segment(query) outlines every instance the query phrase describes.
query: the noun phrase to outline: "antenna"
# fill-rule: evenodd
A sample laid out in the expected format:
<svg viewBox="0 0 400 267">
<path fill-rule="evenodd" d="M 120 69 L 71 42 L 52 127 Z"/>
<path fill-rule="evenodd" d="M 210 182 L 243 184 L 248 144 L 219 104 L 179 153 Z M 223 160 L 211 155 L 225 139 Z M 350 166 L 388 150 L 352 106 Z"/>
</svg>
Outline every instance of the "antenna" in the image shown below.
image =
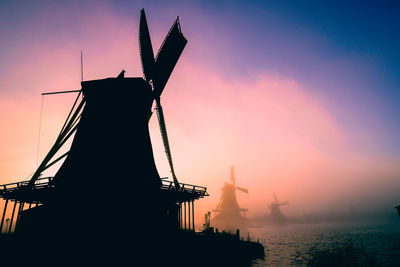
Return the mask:
<svg viewBox="0 0 400 267">
<path fill-rule="evenodd" d="M 39 153 L 40 143 L 41 127 L 42 119 L 43 107 L 44 99 L 44 95 L 42 95 L 41 107 L 40 111 L 39 124 L 39 129 L 38 138 L 37 151 L 36 164 L 38 168 L 39 164 L 38 166 Z"/>
<path fill-rule="evenodd" d="M 83 54 L 81 50 L 81 82 L 83 82 Z"/>
</svg>

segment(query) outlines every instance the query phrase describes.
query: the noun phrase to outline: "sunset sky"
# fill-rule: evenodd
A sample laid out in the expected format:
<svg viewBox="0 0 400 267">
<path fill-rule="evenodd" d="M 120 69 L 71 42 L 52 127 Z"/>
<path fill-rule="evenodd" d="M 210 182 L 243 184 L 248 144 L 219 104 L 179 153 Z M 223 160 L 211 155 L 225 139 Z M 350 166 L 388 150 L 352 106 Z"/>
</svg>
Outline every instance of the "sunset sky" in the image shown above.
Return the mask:
<svg viewBox="0 0 400 267">
<path fill-rule="evenodd" d="M 380 3 L 352 1 L 307 1 L 307 5 L 294 1 L 219 1 L 139 1 L 3 1 L 0 8 L 0 184 L 24 180 L 36 170 L 38 154 L 40 162 L 54 141 L 74 100 L 74 95 L 57 95 L 44 98 L 38 151 L 39 123 L 43 92 L 80 89 L 80 52 L 84 51 L 84 80 L 116 77 L 123 68 L 129 78 L 142 76 L 138 48 L 139 10 L 145 8 L 154 50 L 158 49 L 175 18 L 179 16 L 183 33 L 188 43 L 162 95 L 162 100 L 175 168 L 179 181 L 206 186 L 211 196 L 196 203 L 198 222 L 204 213 L 217 205 L 222 184 L 229 179 L 231 165 L 235 165 L 237 185 L 250 189 L 248 196 L 238 191 L 238 198 L 242 207 L 248 208 L 250 217 L 264 215 L 275 191 L 280 200 L 291 202 L 282 211 L 289 216 L 322 211 L 345 212 L 349 209 L 395 211 L 393 207 L 400 204 L 400 6 L 390 2 Z M 149 123 L 157 166 L 161 176 L 170 176 L 155 115 Z M 57 169 L 53 168 L 48 174 L 54 174 Z"/>
</svg>

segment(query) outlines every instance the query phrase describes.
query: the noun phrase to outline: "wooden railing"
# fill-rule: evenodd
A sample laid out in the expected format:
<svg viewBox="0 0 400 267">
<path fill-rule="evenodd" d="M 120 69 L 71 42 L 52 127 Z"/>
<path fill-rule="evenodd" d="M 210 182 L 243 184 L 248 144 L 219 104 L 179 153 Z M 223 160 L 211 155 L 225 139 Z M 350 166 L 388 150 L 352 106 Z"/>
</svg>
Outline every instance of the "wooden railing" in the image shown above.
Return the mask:
<svg viewBox="0 0 400 267">
<path fill-rule="evenodd" d="M 23 181 L 19 182 L 11 183 L 0 185 L 0 197 L 3 192 L 10 192 L 16 190 L 18 190 L 23 187 L 28 185 L 29 181 L 30 180 L 26 181 Z M 34 188 L 38 189 L 46 187 L 54 187 L 54 185 L 52 182 L 54 177 L 44 177 L 37 179 L 34 184 Z"/>
<path fill-rule="evenodd" d="M 166 180 L 166 178 L 161 178 L 162 183 L 161 190 L 172 191 L 183 192 L 191 194 L 195 194 L 201 197 L 208 196 L 207 189 L 206 187 L 201 186 L 182 183 L 179 183 L 179 188 L 177 189 L 173 181 Z M 24 181 L 18 182 L 0 185 L 0 198 L 2 198 L 5 193 L 9 194 L 22 188 L 28 185 L 29 181 Z M 53 177 L 43 177 L 36 180 L 33 189 L 41 189 L 55 186 L 53 182 Z"/>
<path fill-rule="evenodd" d="M 179 183 L 179 187 L 177 190 L 174 183 L 175 182 L 162 179 L 162 185 L 161 189 L 164 190 L 175 190 L 180 192 L 195 193 L 204 196 L 208 196 L 207 189 L 206 187 L 188 184 L 183 183 Z"/>
</svg>

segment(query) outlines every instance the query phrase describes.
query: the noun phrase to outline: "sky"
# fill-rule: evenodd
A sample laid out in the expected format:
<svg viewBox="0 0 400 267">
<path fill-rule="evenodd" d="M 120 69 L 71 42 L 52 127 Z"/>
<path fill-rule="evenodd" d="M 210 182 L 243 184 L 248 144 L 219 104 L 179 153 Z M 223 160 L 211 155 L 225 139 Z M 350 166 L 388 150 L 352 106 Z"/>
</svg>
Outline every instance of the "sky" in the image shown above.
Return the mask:
<svg viewBox="0 0 400 267">
<path fill-rule="evenodd" d="M 249 209 L 248 217 L 264 215 L 275 191 L 280 200 L 290 202 L 282 211 L 289 216 L 325 211 L 344 212 L 350 209 L 395 212 L 393 207 L 400 204 L 400 148 L 398 119 L 400 115 L 400 28 L 399 5 L 395 2 L 349 1 L 256 1 L 137 1 L 0 1 L 0 184 L 28 179 L 54 141 L 74 100 L 74 95 L 40 96 L 44 92 L 79 89 L 81 79 L 80 54 L 83 50 L 85 80 L 115 77 L 123 68 L 129 77 L 142 77 L 138 46 L 139 10 L 145 8 L 154 50 L 158 49 L 175 18 L 179 16 L 183 33 L 188 43 L 162 95 L 162 99 L 174 165 L 180 182 L 207 186 L 210 196 L 196 203 L 196 216 L 200 221 L 205 212 L 216 207 L 224 181 L 229 181 L 231 164 L 235 166 L 237 184 L 249 189 L 249 195 L 238 192 L 239 205 Z M 149 124 L 157 168 L 162 177 L 170 175 L 157 123 L 154 117 Z M 58 165 L 48 172 L 54 175 Z"/>
</svg>

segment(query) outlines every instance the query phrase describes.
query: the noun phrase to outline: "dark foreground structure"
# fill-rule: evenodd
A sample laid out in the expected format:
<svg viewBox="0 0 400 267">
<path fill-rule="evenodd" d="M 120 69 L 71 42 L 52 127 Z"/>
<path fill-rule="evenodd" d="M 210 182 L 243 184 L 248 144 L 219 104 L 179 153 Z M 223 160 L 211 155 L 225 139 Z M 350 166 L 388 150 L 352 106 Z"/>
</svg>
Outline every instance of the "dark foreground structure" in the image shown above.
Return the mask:
<svg viewBox="0 0 400 267">
<path fill-rule="evenodd" d="M 22 263 L 58 266 L 62 264 L 84 265 L 109 264 L 114 266 L 133 265 L 144 261 L 143 266 L 200 266 L 226 263 L 232 260 L 232 263 L 248 264 L 251 259 L 263 256 L 263 248 L 259 243 L 246 242 L 234 237 L 217 235 L 213 233 L 195 233 L 194 210 L 194 201 L 209 195 L 205 187 L 179 183 L 174 172 L 162 107 L 160 101 L 161 94 L 187 42 L 181 31 L 177 18 L 155 58 L 153 52 L 144 11 L 141 15 L 139 39 L 144 78 L 126 78 L 123 71 L 116 77 L 82 82 L 77 98 L 55 143 L 29 181 L 3 185 L 0 189 L 0 197 L 6 201 L 1 218 L 0 253 L 4 253 L 10 261 L 15 264 Z M 155 165 L 147 121 L 152 117 L 152 107 L 154 100 L 165 149 L 171 170 L 173 181 L 161 180 Z M 40 177 L 45 170 L 64 158 L 64 162 L 54 177 Z M 57 157 L 57 152 L 74 133 L 75 134 L 70 151 Z"/>
</svg>

